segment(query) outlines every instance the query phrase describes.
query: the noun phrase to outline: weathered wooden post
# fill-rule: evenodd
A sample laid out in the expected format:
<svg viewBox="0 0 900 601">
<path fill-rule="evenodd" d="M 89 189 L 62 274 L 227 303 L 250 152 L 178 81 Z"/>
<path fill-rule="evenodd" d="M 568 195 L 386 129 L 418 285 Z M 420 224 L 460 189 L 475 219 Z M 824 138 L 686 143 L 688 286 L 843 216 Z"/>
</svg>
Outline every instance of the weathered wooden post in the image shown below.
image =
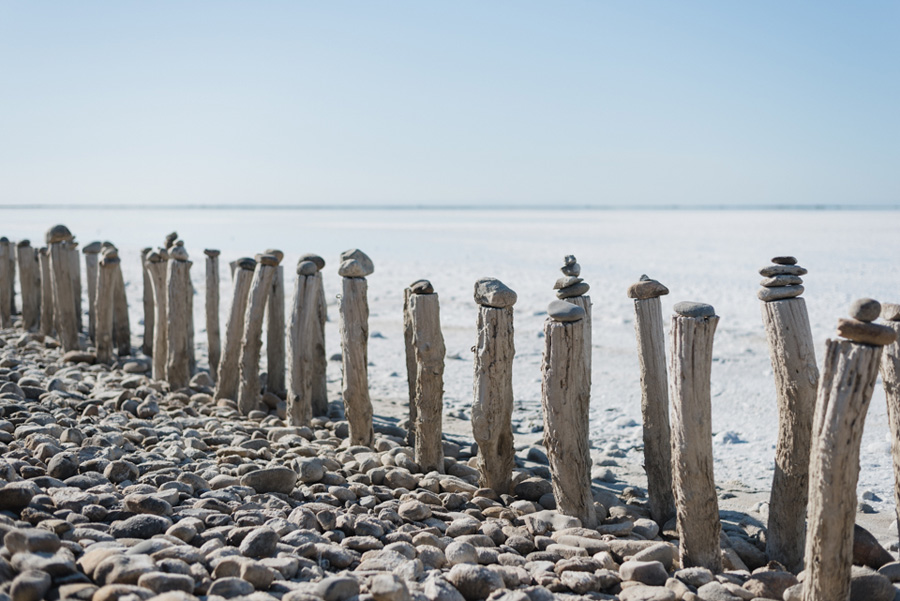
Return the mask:
<svg viewBox="0 0 900 601">
<path fill-rule="evenodd" d="M 284 256 L 280 250 L 274 249 L 268 249 L 265 254 L 276 257 L 278 264 L 275 266 L 270 293 L 268 298 L 266 311 L 267 317 L 266 343 L 267 357 L 267 382 L 266 389 L 280 396 L 285 394 L 286 390 L 285 381 L 286 374 L 285 361 L 285 307 L 284 270 L 281 264 Z"/>
<path fill-rule="evenodd" d="M 168 252 L 161 248 L 147 255 L 147 262 L 154 302 L 154 309 L 155 321 L 152 355 L 152 377 L 156 380 L 166 380 L 166 367 L 168 351 L 167 346 L 167 300 L 168 296 L 167 273 Z"/>
<path fill-rule="evenodd" d="M 49 336 L 53 334 L 55 330 L 55 315 L 49 249 L 46 247 L 41 247 L 38 251 L 38 255 L 41 277 L 41 307 L 40 330 L 45 336 Z"/>
<path fill-rule="evenodd" d="M 514 405 L 512 382 L 512 366 L 515 353 L 513 318 L 513 306 L 517 299 L 516 293 L 498 280 L 491 278 L 482 278 L 475 283 L 474 299 L 479 306 L 477 320 L 477 342 L 474 348 L 474 397 L 471 411 L 473 436 L 478 446 L 477 464 L 480 474 L 480 485 L 502 495 L 510 493 L 511 478 L 515 460 L 514 441 L 511 419 Z"/>
<path fill-rule="evenodd" d="M 27 331 L 34 331 L 38 329 L 40 322 L 40 301 L 41 291 L 40 268 L 36 250 L 30 244 L 30 240 L 22 240 L 17 243 L 17 256 L 22 302 L 22 312 L 23 328 Z"/>
<path fill-rule="evenodd" d="M 73 240 L 71 232 L 63 225 L 57 225 L 47 231 L 47 242 L 49 247 L 55 314 L 55 325 L 60 343 L 64 351 L 78 350 L 78 324 L 74 284 L 74 278 L 71 273 L 72 262 L 69 248 Z"/>
<path fill-rule="evenodd" d="M 188 254 L 183 245 L 177 244 L 170 247 L 167 277 L 167 341 L 166 378 L 172 390 L 188 387 L 191 375 L 190 363 L 189 320 L 192 315 L 192 291 L 190 277 L 190 269 L 192 262 L 188 260 Z"/>
<path fill-rule="evenodd" d="M 314 329 L 312 346 L 313 360 L 311 397 L 312 401 L 312 416 L 326 416 L 328 412 L 327 371 L 327 362 L 325 342 L 325 325 L 327 321 L 327 309 L 324 288 L 322 271 L 325 265 L 324 259 L 318 255 L 307 253 L 300 257 L 300 262 L 307 261 L 313 262 L 318 270 L 316 277 L 318 282 L 317 287 L 318 292 L 317 309 L 318 327 Z"/>
<path fill-rule="evenodd" d="M 152 248 L 148 247 L 141 250 L 142 274 L 143 285 L 142 290 L 143 319 L 144 323 L 143 339 L 141 349 L 146 356 L 152 356 L 155 318 L 155 311 L 150 270 L 147 258 L 152 251 Z"/>
<path fill-rule="evenodd" d="M 113 342 L 117 349 L 118 356 L 123 357 L 131 354 L 131 340 L 130 321 L 128 313 L 127 299 L 124 280 L 120 262 L 116 262 L 114 273 L 114 295 Z M 118 250 L 113 246 L 103 251 L 104 256 L 112 254 L 118 258 Z"/>
<path fill-rule="evenodd" d="M 415 401 L 416 391 L 416 374 L 417 370 L 415 352 L 413 345 L 413 326 L 411 316 L 409 312 L 409 298 L 413 293 L 411 287 L 427 280 L 420 280 L 404 289 L 403 312 L 403 325 L 405 357 L 408 385 L 408 424 L 406 442 L 410 447 L 415 447 L 416 415 L 416 405 Z"/>
<path fill-rule="evenodd" d="M 819 375 L 805 300 L 799 296 L 803 291 L 801 275 L 808 273 L 793 257 L 781 256 L 771 259 L 774 264 L 759 270 L 764 279 L 758 292 L 775 381 L 779 416 L 779 425 L 776 449 L 776 465 L 770 497 L 767 537 L 767 554 L 770 560 L 778 561 L 795 573 L 803 569 L 811 433 Z"/>
<path fill-rule="evenodd" d="M 367 364 L 368 321 L 367 284 L 366 277 L 374 272 L 374 266 L 370 258 L 359 249 L 351 249 L 340 254 L 341 262 L 338 273 L 343 279 L 343 293 L 340 301 L 342 360 L 342 390 L 346 416 L 349 423 L 351 445 L 371 446 L 374 434 L 372 418 L 373 412 L 368 389 Z"/>
<path fill-rule="evenodd" d="M 557 280 L 554 286 L 558 298 L 577 305 L 585 310 L 585 331 L 584 335 L 585 349 L 584 355 L 587 367 L 587 374 L 590 382 L 592 371 L 592 326 L 591 299 L 586 295 L 591 287 L 580 276 L 581 267 L 574 255 L 567 255 L 564 259 L 564 265 L 560 269 L 564 276 Z"/>
<path fill-rule="evenodd" d="M 434 470 L 444 473 L 442 437 L 443 380 L 445 349 L 440 323 L 439 299 L 430 282 L 426 280 L 419 280 L 410 287 L 409 310 L 413 330 L 412 343 L 414 349 L 417 368 L 415 401 L 416 411 L 415 440 L 414 455 L 415 461 L 426 472 Z"/>
<path fill-rule="evenodd" d="M 644 466 L 648 482 L 647 486 L 651 518 L 661 527 L 675 515 L 675 503 L 672 485 L 671 441 L 669 415 L 668 381 L 666 367 L 664 332 L 660 296 L 669 294 L 669 290 L 659 282 L 642 275 L 639 281 L 628 287 L 627 296 L 634 299 L 635 324 L 640 370 L 642 420 L 643 424 Z"/>
<path fill-rule="evenodd" d="M 276 256 L 267 254 L 257 255 L 257 263 L 250 289 L 245 316 L 240 358 L 240 378 L 237 403 L 239 411 L 245 416 L 259 407 L 261 389 L 259 373 L 259 367 L 262 339 L 262 323 L 278 261 Z"/>
<path fill-rule="evenodd" d="M 244 257 L 237 261 L 236 277 L 234 279 L 233 297 L 226 326 L 222 355 L 220 361 L 215 395 L 217 399 L 224 399 L 236 400 L 238 396 L 239 368 L 240 364 L 242 340 L 244 329 L 244 321 L 251 284 L 257 262 L 253 259 Z"/>
<path fill-rule="evenodd" d="M 558 512 L 579 518 L 584 528 L 596 527 L 597 521 L 590 485 L 589 425 L 590 381 L 586 372 L 584 330 L 586 325 L 584 308 L 561 300 L 555 300 L 550 303 L 544 325 L 545 345 L 542 364 L 542 401 L 544 428 L 544 441 L 550 466 L 551 480 Z"/>
<path fill-rule="evenodd" d="M 898 528 L 900 528 L 900 340 L 884 346 L 880 368 L 880 372 L 884 385 L 892 444 L 892 455 L 894 474 L 894 487 L 895 509 L 897 516 Z M 881 316 L 885 321 L 885 326 L 892 328 L 900 337 L 900 304 L 888 303 L 881 303 Z"/>
<path fill-rule="evenodd" d="M 85 269 L 87 284 L 88 306 L 88 335 L 90 339 L 96 343 L 96 297 L 98 274 L 98 270 L 99 254 L 101 250 L 101 243 L 96 241 L 84 247 L 82 251 L 85 261 Z"/>
<path fill-rule="evenodd" d="M 849 598 L 854 526 L 857 502 L 856 493 L 860 467 L 859 462 L 860 447 L 865 418 L 877 378 L 883 346 L 896 342 L 897 334 L 892 328 L 873 323 L 881 311 L 880 303 L 871 299 L 862 299 L 851 306 L 851 319 L 838 319 L 837 334 L 847 340 L 827 340 L 823 370 L 818 391 L 814 417 L 809 479 L 810 483 L 808 519 L 805 554 L 806 578 L 803 589 L 803 601 L 845 601 Z"/>
<path fill-rule="evenodd" d="M 82 293 L 81 279 L 80 260 L 78 249 L 78 241 L 72 240 L 68 246 L 69 258 L 70 263 L 69 272 L 72 282 L 72 286 L 75 303 L 76 326 L 79 333 L 83 331 Z"/>
<path fill-rule="evenodd" d="M 96 353 L 98 363 L 112 363 L 113 336 L 115 316 L 115 301 L 116 273 L 120 261 L 114 248 L 106 248 L 100 261 L 95 284 L 95 294 L 94 307 L 96 311 L 95 334 Z"/>
<path fill-rule="evenodd" d="M 221 354 L 220 326 L 219 317 L 219 267 L 218 258 L 221 251 L 207 248 L 204 252 L 206 256 L 206 281 L 205 300 L 206 324 L 208 343 L 209 371 L 213 381 L 217 380 L 218 367 Z"/>
<path fill-rule="evenodd" d="M 8 254 L 9 268 L 9 277 L 8 281 L 10 306 L 10 314 L 14 315 L 18 312 L 16 311 L 15 292 L 16 264 L 16 257 L 10 242 L 10 249 Z"/>
<path fill-rule="evenodd" d="M 672 319 L 670 363 L 672 410 L 672 451 L 673 479 L 682 567 L 704 567 L 716 573 L 723 571 L 719 537 L 721 529 L 713 470 L 710 380 L 714 334 L 719 320 L 712 305 L 693 302 L 679 302 L 674 307 L 676 314 Z"/>
<path fill-rule="evenodd" d="M 11 288 L 8 283 L 13 277 L 10 267 L 11 245 L 10 241 L 5 236 L 0 239 L 0 327 L 5 328 L 9 328 L 13 326 L 10 294 L 11 296 Z"/>
<path fill-rule="evenodd" d="M 311 261 L 300 260 L 297 267 L 297 277 L 289 326 L 287 412 L 290 426 L 308 426 L 313 415 L 312 396 L 312 387 L 315 374 L 315 344 L 319 321 L 318 310 L 320 280 L 317 266 Z"/>
</svg>

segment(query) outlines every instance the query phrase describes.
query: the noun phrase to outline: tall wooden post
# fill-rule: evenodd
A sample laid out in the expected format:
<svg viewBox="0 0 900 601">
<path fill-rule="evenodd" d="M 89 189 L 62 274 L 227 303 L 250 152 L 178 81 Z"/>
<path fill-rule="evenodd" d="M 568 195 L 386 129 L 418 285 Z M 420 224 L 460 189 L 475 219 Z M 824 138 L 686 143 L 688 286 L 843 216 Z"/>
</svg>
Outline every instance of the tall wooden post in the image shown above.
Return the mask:
<svg viewBox="0 0 900 601">
<path fill-rule="evenodd" d="M 417 370 L 415 352 L 413 345 L 413 326 L 411 316 L 409 312 L 409 298 L 413 294 L 410 286 L 404 290 L 403 313 L 403 326 L 406 367 L 408 386 L 408 425 L 406 441 L 409 446 L 415 447 L 416 417 L 416 405 L 415 401 L 416 391 L 416 374 Z"/>
<path fill-rule="evenodd" d="M 264 254 L 257 256 L 257 263 L 250 289 L 245 316 L 240 358 L 240 378 L 238 394 L 238 409 L 244 416 L 259 407 L 261 390 L 259 374 L 259 365 L 262 341 L 262 326 L 265 310 L 271 290 L 272 282 L 279 260 L 273 255 Z"/>
<path fill-rule="evenodd" d="M 318 301 L 317 305 L 318 327 L 313 331 L 314 340 L 312 344 L 313 360 L 312 383 L 312 416 L 326 416 L 328 412 L 327 373 L 327 360 L 325 344 L 325 325 L 327 321 L 327 309 L 322 272 L 325 266 L 325 261 L 321 256 L 311 253 L 301 255 L 298 264 L 308 260 L 315 265 L 318 271 L 316 275 L 318 282 Z"/>
<path fill-rule="evenodd" d="M 807 575 L 803 589 L 803 601 L 845 601 L 849 598 L 853 548 L 860 447 L 865 418 L 877 378 L 883 346 L 895 342 L 898 336 L 892 328 L 872 323 L 882 309 L 877 302 L 865 298 L 863 303 L 857 301 L 851 310 L 852 319 L 839 319 L 837 334 L 850 340 L 827 340 L 825 357 L 815 408 L 810 466 L 810 491 L 805 556 Z"/>
<path fill-rule="evenodd" d="M 774 478 L 770 495 L 767 537 L 767 556 L 781 563 L 794 573 L 803 569 L 803 560 L 809 479 L 809 462 L 813 416 L 819 376 L 805 299 L 798 297 L 803 290 L 801 277 L 807 271 L 796 265 L 796 258 L 784 256 L 772 258 L 774 264 L 763 269 L 768 275 L 761 282 L 759 297 L 775 380 L 779 419 Z"/>
<path fill-rule="evenodd" d="M 9 268 L 9 277 L 8 282 L 10 306 L 10 314 L 14 316 L 17 312 L 16 308 L 15 295 L 16 262 L 16 257 L 11 244 L 10 245 L 10 249 L 8 254 Z"/>
<path fill-rule="evenodd" d="M 82 291 L 81 279 L 80 260 L 79 253 L 77 249 L 78 245 L 77 241 L 72 240 L 67 248 L 70 262 L 69 271 L 75 304 L 76 326 L 76 332 L 79 333 L 83 331 Z"/>
<path fill-rule="evenodd" d="M 45 247 L 41 247 L 38 251 L 38 255 L 41 277 L 41 307 L 40 330 L 45 336 L 49 336 L 53 334 L 55 330 L 55 315 L 50 262 L 49 248 Z"/>
<path fill-rule="evenodd" d="M 219 258 L 220 251 L 213 249 L 206 249 L 204 252 L 206 256 L 206 277 L 205 300 L 206 324 L 208 343 L 209 370 L 213 381 L 217 380 L 218 369 L 221 353 L 220 327 L 219 316 Z"/>
<path fill-rule="evenodd" d="M 286 375 L 285 360 L 285 305 L 284 270 L 281 264 L 284 255 L 280 250 L 268 249 L 265 254 L 276 257 L 278 263 L 275 267 L 266 309 L 267 321 L 266 339 L 267 361 L 267 390 L 280 396 L 285 394 L 286 390 L 285 379 Z"/>
<path fill-rule="evenodd" d="M 584 354 L 589 382 L 592 375 L 592 325 L 591 298 L 585 295 L 591 288 L 580 276 L 581 267 L 574 255 L 567 255 L 564 259 L 564 264 L 560 270 L 564 275 L 555 282 L 554 289 L 558 298 L 577 305 L 585 310 L 585 332 L 584 336 L 585 348 Z"/>
<path fill-rule="evenodd" d="M 255 259 L 245 257 L 238 260 L 236 266 L 232 301 L 226 326 L 223 349 L 219 365 L 217 385 L 215 394 L 217 399 L 237 400 L 242 340 L 244 329 L 244 321 L 251 284 L 254 274 L 256 263 Z"/>
<path fill-rule="evenodd" d="M 120 261 L 116 252 L 105 252 L 99 264 L 95 286 L 95 295 L 94 306 L 96 311 L 95 334 L 96 353 L 98 363 L 112 363 L 113 336 L 115 305 L 116 272 Z"/>
<path fill-rule="evenodd" d="M 147 262 L 154 302 L 155 316 L 155 321 L 152 357 L 152 377 L 156 380 L 165 380 L 168 351 L 167 344 L 167 301 L 168 297 L 167 274 L 168 253 L 165 249 L 161 248 L 147 255 Z"/>
<path fill-rule="evenodd" d="M 545 345 L 542 364 L 542 401 L 544 428 L 544 441 L 550 466 L 551 480 L 558 511 L 563 514 L 579 518 L 583 527 L 594 528 L 597 521 L 590 484 L 589 425 L 590 383 L 586 372 L 587 363 L 584 358 L 585 311 L 580 306 L 557 300 L 550 303 L 544 325 Z"/>
<path fill-rule="evenodd" d="M 644 466 L 648 482 L 647 486 L 651 518 L 661 527 L 675 515 L 675 503 L 672 484 L 671 442 L 664 333 L 660 296 L 668 294 L 669 290 L 662 284 L 643 275 L 638 282 L 628 287 L 627 296 L 634 299 L 635 327 L 639 356 L 644 450 Z"/>
<path fill-rule="evenodd" d="M 72 265 L 70 247 L 73 240 L 71 232 L 63 225 L 56 225 L 47 232 L 47 241 L 49 248 L 57 335 L 64 351 L 78 350 L 78 324 L 74 284 L 74 278 L 71 273 Z"/>
<path fill-rule="evenodd" d="M 22 301 L 22 312 L 23 328 L 27 331 L 36 331 L 40 323 L 40 308 L 41 292 L 40 267 L 36 250 L 30 244 L 30 240 L 22 240 L 17 245 L 18 268 Z"/>
<path fill-rule="evenodd" d="M 672 319 L 670 367 L 673 410 L 672 443 L 673 482 L 674 486 L 681 561 L 683 567 L 704 567 L 716 573 L 723 571 L 719 540 L 721 528 L 713 471 L 710 380 L 714 334 L 719 319 L 711 305 L 699 303 L 682 302 L 675 305 L 676 314 Z"/>
<path fill-rule="evenodd" d="M 96 343 L 96 302 L 98 271 L 99 254 L 101 250 L 101 246 L 100 242 L 95 241 L 84 247 L 82 251 L 85 261 L 85 270 L 87 285 L 88 307 L 88 335 L 90 339 Z"/>
<path fill-rule="evenodd" d="M 440 323 L 439 299 L 428 281 L 413 288 L 409 301 L 409 311 L 413 331 L 412 344 L 414 348 L 417 368 L 415 404 L 416 408 L 415 444 L 414 453 L 415 461 L 426 472 L 434 470 L 444 473 L 442 437 L 443 381 L 445 349 Z"/>
<path fill-rule="evenodd" d="M 166 378 L 172 390 L 188 387 L 191 378 L 190 357 L 189 319 L 192 314 L 192 290 L 190 278 L 190 269 L 192 262 L 188 260 L 188 254 L 182 245 L 177 244 L 170 247 L 167 277 L 167 335 Z"/>
<path fill-rule="evenodd" d="M 338 273 L 343 277 L 343 294 L 340 302 L 342 358 L 342 390 L 346 416 L 349 423 L 351 445 L 371 446 L 374 437 L 372 418 L 373 412 L 368 389 L 367 365 L 368 321 L 367 285 L 366 276 L 374 272 L 374 265 L 369 257 L 357 249 L 352 249 L 342 253 L 340 257 L 341 263 Z"/>
<path fill-rule="evenodd" d="M 474 350 L 474 376 L 472 414 L 472 433 L 478 447 L 477 463 L 480 475 L 480 486 L 494 490 L 499 494 L 510 494 L 512 473 L 515 463 L 514 439 L 511 420 L 514 404 L 512 381 L 512 368 L 515 352 L 513 318 L 513 306 L 517 299 L 517 295 L 501 282 L 496 281 L 495 288 L 509 290 L 512 294 L 496 295 L 490 298 L 476 294 L 475 299 L 479 306 L 477 320 L 477 340 Z"/>
<path fill-rule="evenodd" d="M 897 515 L 898 529 L 900 529 L 900 341 L 896 341 L 883 348 L 880 372 L 885 390 L 888 418 L 891 433 L 892 447 L 892 456 L 894 475 L 894 488 L 895 510 Z M 900 304 L 888 303 L 882 303 L 881 317 L 885 320 L 885 326 L 892 328 L 900 337 Z"/>
<path fill-rule="evenodd" d="M 152 356 L 153 347 L 155 316 L 155 310 L 150 271 L 150 267 L 147 258 L 152 251 L 152 248 L 148 247 L 141 250 L 142 274 L 142 298 L 144 329 L 141 350 L 147 356 Z"/>
<path fill-rule="evenodd" d="M 315 376 L 315 346 L 319 321 L 318 309 L 320 280 L 317 266 L 311 261 L 300 261 L 297 267 L 297 275 L 289 327 L 287 401 L 288 420 L 292 426 L 307 426 L 313 415 L 312 387 Z"/>
<path fill-rule="evenodd" d="M 2 237 L 0 240 L 0 327 L 5 328 L 9 328 L 13 326 L 11 306 L 11 288 L 9 284 L 13 277 L 12 272 L 10 268 L 11 244 L 7 237 Z"/>
<path fill-rule="evenodd" d="M 113 321 L 113 341 L 119 357 L 124 357 L 131 354 L 131 335 L 125 286 L 120 261 L 115 262 L 113 294 L 114 298 L 113 309 L 114 314 Z M 118 250 L 112 246 L 103 250 L 103 257 L 113 256 L 118 258 Z"/>
</svg>

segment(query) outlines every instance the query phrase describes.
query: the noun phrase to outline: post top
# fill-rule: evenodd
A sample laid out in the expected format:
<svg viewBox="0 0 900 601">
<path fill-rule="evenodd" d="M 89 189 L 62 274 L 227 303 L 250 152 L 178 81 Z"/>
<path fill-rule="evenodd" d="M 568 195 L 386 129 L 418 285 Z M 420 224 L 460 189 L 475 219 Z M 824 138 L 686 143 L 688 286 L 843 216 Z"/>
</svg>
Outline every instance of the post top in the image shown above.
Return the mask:
<svg viewBox="0 0 900 601">
<path fill-rule="evenodd" d="M 97 241 L 93 241 L 84 247 L 82 252 L 85 254 L 96 254 L 101 252 L 102 246 L 101 242 Z M 149 248 L 144 250 L 145 252 L 150 250 Z"/>
<path fill-rule="evenodd" d="M 280 250 L 276 249 L 267 249 L 264 254 L 269 255 L 275 256 L 279 264 L 280 264 L 284 257 L 284 253 Z"/>
<path fill-rule="evenodd" d="M 476 281 L 474 288 L 474 301 L 480 305 L 496 308 L 504 308 L 513 306 L 517 300 L 517 294 L 497 278 L 485 277 Z"/>
<path fill-rule="evenodd" d="M 252 271 L 256 268 L 256 260 L 252 258 L 246 257 L 241 257 L 236 262 L 237 266 L 241 269 Z"/>
<path fill-rule="evenodd" d="M 627 290 L 627 296 L 632 299 L 641 300 L 656 298 L 660 296 L 669 294 L 669 289 L 658 281 L 650 278 L 645 274 L 640 276 L 639 281 L 629 286 Z"/>
<path fill-rule="evenodd" d="M 767 266 L 758 271 L 764 277 L 760 282 L 761 287 L 757 294 L 760 301 L 771 302 L 799 297 L 804 291 L 802 276 L 808 273 L 806 269 L 798 265 L 796 257 L 790 256 L 777 256 L 772 259 L 773 265 Z"/>
<path fill-rule="evenodd" d="M 343 277 L 365 277 L 374 272 L 374 265 L 371 259 L 365 253 L 358 249 L 350 249 L 341 253 L 340 258 L 341 263 L 339 267 L 338 274 Z"/>
<path fill-rule="evenodd" d="M 188 253 L 184 246 L 182 241 L 179 241 L 170 249 L 169 254 L 172 259 L 183 262 L 187 261 L 189 257 Z"/>
<path fill-rule="evenodd" d="M 309 261 L 313 262 L 318 270 L 322 270 L 325 265 L 325 260 L 320 256 L 313 253 L 305 253 L 299 258 L 298 263 L 305 261 Z"/>
<path fill-rule="evenodd" d="M 17 243 L 17 247 L 22 248 L 31 246 L 30 245 L 30 240 L 26 239 L 23 239 Z"/>
<path fill-rule="evenodd" d="M 561 300 L 554 300 L 549 303 L 547 311 L 550 319 L 557 322 L 567 323 L 579 321 L 585 317 L 586 313 L 581 306 Z"/>
<path fill-rule="evenodd" d="M 680 317 L 703 318 L 714 317 L 716 314 L 713 306 L 705 303 L 693 301 L 682 301 L 675 304 L 674 310 Z"/>
<path fill-rule="evenodd" d="M 430 281 L 426 279 L 420 279 L 412 283 L 409 287 L 410 291 L 414 294 L 430 294 L 434 293 L 434 288 Z"/>
<path fill-rule="evenodd" d="M 73 236 L 69 229 L 64 225 L 58 224 L 49 229 L 46 234 L 46 241 L 48 245 L 50 244 L 72 240 Z"/>
<path fill-rule="evenodd" d="M 260 254 L 255 257 L 258 263 L 264 266 L 270 266 L 272 267 L 277 266 L 279 262 L 277 257 L 275 255 L 267 254 Z"/>
<path fill-rule="evenodd" d="M 220 251 L 216 249 L 205 249 L 204 252 L 205 255 L 212 258 L 216 257 L 220 255 Z"/>
<path fill-rule="evenodd" d="M 314 262 L 306 260 L 307 261 L 299 261 L 297 268 L 297 274 L 304 276 L 310 276 L 314 275 L 318 272 L 318 268 Z"/>
</svg>

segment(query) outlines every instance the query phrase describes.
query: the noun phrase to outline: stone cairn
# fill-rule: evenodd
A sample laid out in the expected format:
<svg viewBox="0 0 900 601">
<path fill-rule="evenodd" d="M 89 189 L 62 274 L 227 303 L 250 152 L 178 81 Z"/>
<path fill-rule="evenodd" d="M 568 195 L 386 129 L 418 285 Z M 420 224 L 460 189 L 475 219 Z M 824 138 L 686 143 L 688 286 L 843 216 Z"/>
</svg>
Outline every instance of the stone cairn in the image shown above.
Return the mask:
<svg viewBox="0 0 900 601">
<path fill-rule="evenodd" d="M 776 448 L 776 465 L 770 497 L 768 527 L 766 545 L 769 558 L 779 562 L 792 571 L 799 572 L 803 566 L 810 447 L 813 416 L 819 376 L 806 304 L 801 296 L 803 289 L 801 276 L 808 272 L 798 265 L 795 257 L 779 256 L 772 259 L 772 265 L 762 268 L 759 273 L 764 276 L 758 295 L 761 301 L 762 318 L 766 333 L 775 382 L 779 416 L 779 427 Z"/>
<path fill-rule="evenodd" d="M 560 300 L 550 302 L 544 326 L 545 344 L 542 365 L 542 401 L 544 428 L 544 441 L 550 466 L 552 488 L 559 513 L 579 518 L 584 528 L 594 528 L 598 522 L 591 489 L 589 441 L 590 380 L 584 355 L 585 351 L 584 337 L 587 325 L 585 310 L 578 305 Z"/>
<path fill-rule="evenodd" d="M 482 278 L 476 282 L 474 296 L 478 305 L 477 328 L 477 340 L 474 350 L 474 389 L 472 409 L 472 432 L 478 447 L 477 463 L 480 475 L 480 484 L 500 494 L 510 494 L 512 474 L 515 463 L 514 439 L 511 420 L 514 406 L 512 379 L 512 366 L 515 353 L 513 317 L 513 306 L 517 300 L 517 293 L 495 278 Z"/>
<path fill-rule="evenodd" d="M 647 489 L 651 517 L 661 528 L 676 514 L 672 485 L 671 445 L 669 413 L 668 382 L 667 378 L 664 333 L 660 297 L 670 292 L 663 284 L 642 274 L 638 282 L 628 287 L 627 296 L 634 299 L 635 327 L 639 356 L 644 452 L 644 465 L 648 480 Z"/>
<path fill-rule="evenodd" d="M 843 340 L 826 340 L 826 350 L 814 417 L 809 479 L 810 483 L 807 537 L 805 551 L 806 579 L 803 585 L 803 601 L 846 601 L 850 596 L 851 572 L 854 554 L 854 524 L 857 505 L 856 492 L 860 467 L 859 463 L 860 447 L 865 418 L 879 371 L 883 347 L 897 342 L 897 332 L 891 327 L 873 323 L 881 312 L 881 305 L 873 299 L 862 299 L 853 303 L 850 310 L 851 319 L 838 319 L 837 333 Z"/>
<path fill-rule="evenodd" d="M 591 287 L 580 277 L 581 267 L 574 255 L 566 255 L 564 259 L 564 265 L 559 269 L 564 275 L 554 283 L 554 289 L 558 298 L 567 302 L 580 306 L 585 312 L 585 326 L 584 337 L 585 349 L 584 356 L 586 363 L 587 373 L 589 382 L 592 374 L 592 317 L 590 296 L 585 296 Z"/>
<path fill-rule="evenodd" d="M 881 303 L 881 316 L 885 323 L 883 325 L 894 330 L 898 336 L 898 340 L 885 346 L 883 350 L 880 371 L 885 391 L 889 424 L 891 432 L 893 468 L 894 472 L 894 495 L 898 526 L 900 529 L 900 304 L 888 303 Z"/>
<path fill-rule="evenodd" d="M 368 340 L 368 321 L 367 282 L 365 278 L 374 271 L 374 266 L 370 258 L 359 249 L 351 249 L 341 253 L 338 273 L 343 279 L 343 293 L 340 300 L 342 363 L 342 392 L 345 411 L 349 425 L 351 444 L 370 446 L 373 439 L 373 411 L 369 395 L 367 370 L 368 362 L 367 344 Z"/>
<path fill-rule="evenodd" d="M 321 279 L 317 263 L 305 256 L 298 263 L 296 270 L 297 275 L 288 332 L 288 345 L 287 418 L 290 426 L 309 426 L 313 415 L 313 383 L 316 378 L 317 364 L 316 360 L 319 324 L 319 296 L 321 285 Z"/>
</svg>

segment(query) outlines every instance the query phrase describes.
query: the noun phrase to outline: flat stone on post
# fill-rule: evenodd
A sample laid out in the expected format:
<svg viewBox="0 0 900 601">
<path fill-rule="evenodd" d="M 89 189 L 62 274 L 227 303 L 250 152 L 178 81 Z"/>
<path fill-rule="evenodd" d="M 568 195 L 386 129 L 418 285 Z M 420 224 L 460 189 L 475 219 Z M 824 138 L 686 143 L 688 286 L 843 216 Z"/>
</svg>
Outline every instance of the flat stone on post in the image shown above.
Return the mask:
<svg viewBox="0 0 900 601">
<path fill-rule="evenodd" d="M 298 265 L 297 270 L 297 274 L 303 276 L 308 276 L 315 275 L 318 270 L 315 263 L 311 261 L 301 261 Z"/>
<path fill-rule="evenodd" d="M 758 291 L 757 295 L 760 301 L 769 302 L 797 297 L 801 295 L 804 291 L 803 285 L 783 285 L 776 287 L 761 287 Z"/>
<path fill-rule="evenodd" d="M 792 256 L 776 256 L 771 259 L 772 263 L 780 265 L 794 265 L 797 263 L 797 259 Z"/>
<path fill-rule="evenodd" d="M 764 277 L 769 277 L 781 275 L 789 275 L 800 276 L 805 275 L 809 272 L 804 268 L 798 265 L 775 265 L 767 266 L 759 270 L 759 274 Z"/>
<path fill-rule="evenodd" d="M 555 300 L 550 302 L 547 310 L 549 317 L 555 321 L 565 323 L 578 321 L 584 318 L 586 314 L 584 309 L 577 305 L 560 300 Z"/>
<path fill-rule="evenodd" d="M 480 305 L 497 308 L 503 308 L 511 306 L 516 303 L 517 297 L 516 293 L 502 282 L 495 278 L 486 277 L 477 280 L 475 284 L 474 295 L 475 302 Z"/>
<path fill-rule="evenodd" d="M 430 281 L 425 279 L 421 279 L 414 282 L 409 286 L 410 291 L 415 294 L 430 294 L 434 292 L 434 289 Z"/>
<path fill-rule="evenodd" d="M 691 301 L 683 301 L 675 304 L 674 311 L 679 315 L 683 317 L 700 318 L 715 316 L 715 310 L 711 305 L 703 303 Z"/>
<path fill-rule="evenodd" d="M 325 263 L 324 259 L 320 256 L 313 253 L 305 253 L 298 259 L 298 264 L 302 262 L 309 261 L 313 262 L 316 266 L 316 268 L 320 271 L 325 267 Z"/>
<path fill-rule="evenodd" d="M 669 294 L 669 289 L 658 281 L 651 279 L 643 275 L 639 281 L 629 286 L 627 292 L 627 296 L 632 299 L 641 300 L 652 298 L 656 298 L 660 296 Z"/>
<path fill-rule="evenodd" d="M 897 333 L 890 327 L 874 323 L 869 323 L 853 319 L 840 318 L 838 321 L 837 334 L 842 337 L 859 343 L 880 346 L 888 345 L 894 342 L 897 337 Z"/>
</svg>

